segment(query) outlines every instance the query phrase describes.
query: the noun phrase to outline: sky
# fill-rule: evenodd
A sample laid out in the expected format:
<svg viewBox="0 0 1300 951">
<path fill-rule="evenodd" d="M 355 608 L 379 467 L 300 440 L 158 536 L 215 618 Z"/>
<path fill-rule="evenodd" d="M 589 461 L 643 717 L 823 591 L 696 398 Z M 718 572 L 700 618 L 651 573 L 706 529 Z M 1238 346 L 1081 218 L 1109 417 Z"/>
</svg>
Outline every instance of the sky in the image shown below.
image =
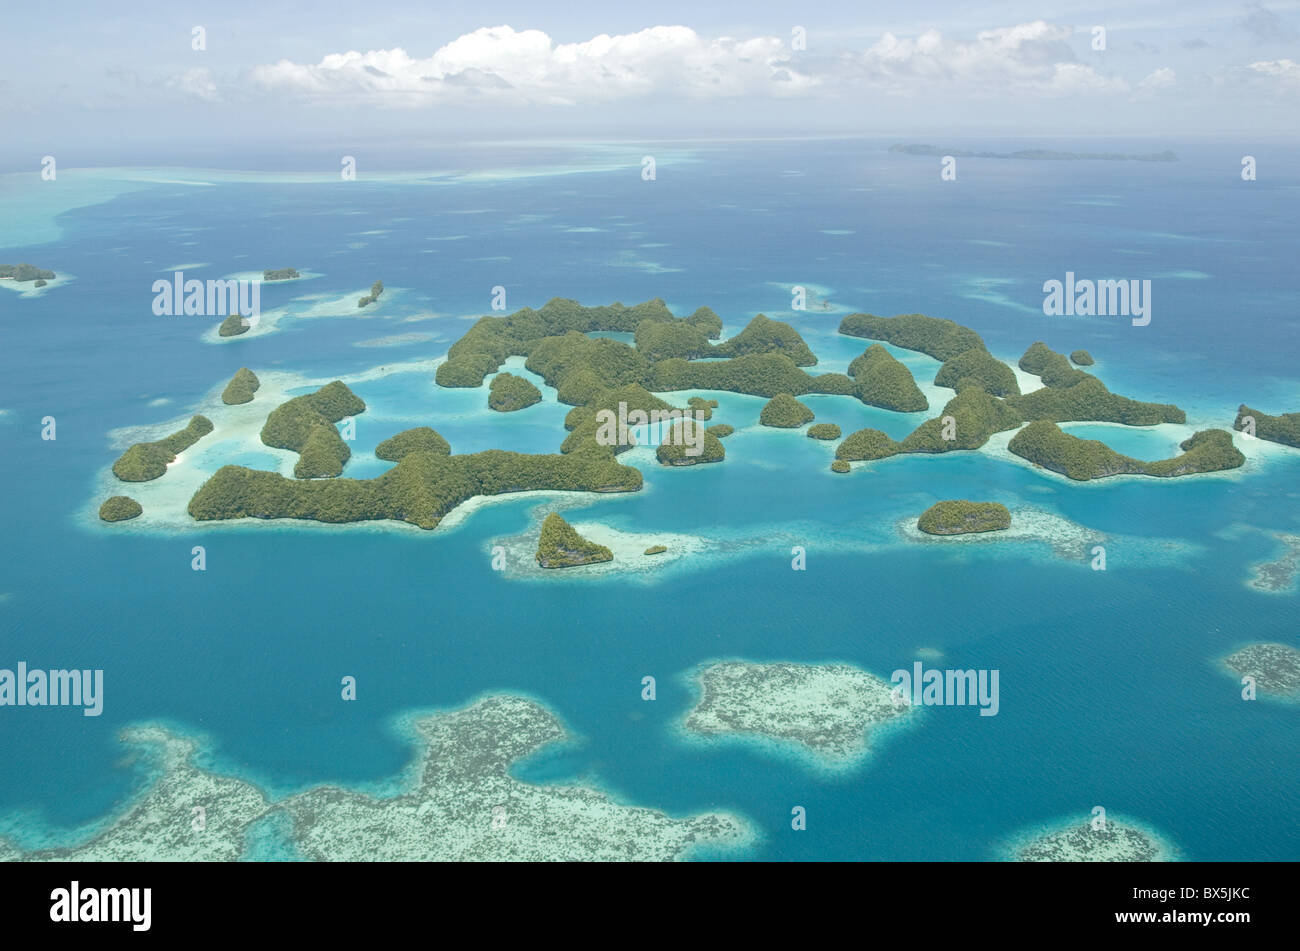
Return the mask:
<svg viewBox="0 0 1300 951">
<path fill-rule="evenodd" d="M 736 5 L 664 2 L 616 5 L 585 0 L 463 3 L 315 0 L 311 2 L 98 2 L 7 4 L 0 39 L 0 168 L 26 167 L 44 154 L 62 153 L 68 165 L 191 162 L 218 151 L 333 148 L 379 138 L 396 146 L 546 138 L 635 140 L 863 135 L 944 139 L 999 137 L 1291 138 L 1300 118 L 1300 0 L 1262 2 L 1007 2 L 985 6 L 959 2 L 752 2 Z"/>
</svg>

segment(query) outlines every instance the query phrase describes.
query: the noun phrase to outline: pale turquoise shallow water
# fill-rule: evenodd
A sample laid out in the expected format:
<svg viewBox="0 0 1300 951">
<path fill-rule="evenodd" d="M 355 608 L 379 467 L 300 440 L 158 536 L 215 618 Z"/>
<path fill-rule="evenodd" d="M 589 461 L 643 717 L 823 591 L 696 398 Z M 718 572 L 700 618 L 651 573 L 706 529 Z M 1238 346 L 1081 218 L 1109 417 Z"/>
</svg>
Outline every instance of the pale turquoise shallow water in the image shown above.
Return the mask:
<svg viewBox="0 0 1300 951">
<path fill-rule="evenodd" d="M 520 691 L 547 701 L 581 740 L 520 767 L 526 779 L 579 778 L 676 814 L 721 807 L 747 815 L 765 836 L 753 854 L 764 858 L 991 859 L 1015 833 L 1102 805 L 1159 829 L 1189 858 L 1294 859 L 1300 852 L 1294 780 L 1300 769 L 1294 706 L 1243 702 L 1215 659 L 1252 640 L 1295 642 L 1296 594 L 1264 595 L 1247 587 L 1251 564 L 1277 556 L 1273 531 L 1296 531 L 1296 453 L 1272 452 L 1234 477 L 1076 485 L 986 454 L 896 458 L 842 477 L 827 470 L 834 445 L 753 427 L 763 400 L 720 393 L 714 420 L 738 426 L 722 466 L 670 471 L 648 466 L 642 494 L 595 498 L 567 515 L 631 531 L 706 535 L 708 552 L 652 578 L 508 578 L 490 570 L 489 548 L 535 524 L 535 498 L 486 506 L 458 528 L 427 533 L 266 524 L 154 534 L 105 530 L 83 515 L 116 451 L 109 430 L 185 417 L 240 365 L 328 378 L 442 354 L 501 283 L 516 307 L 566 295 L 592 304 L 663 296 L 678 313 L 712 305 L 735 331 L 758 310 L 797 323 L 825 370 L 841 370 L 866 344 L 833 333 L 843 312 L 928 312 L 975 326 L 998 355 L 1014 358 L 1033 340 L 1094 353 L 1097 374 L 1119 393 L 1186 406 L 1193 424 L 1228 426 L 1239 401 L 1276 411 L 1300 409 L 1293 284 L 1286 277 L 1297 209 L 1296 175 L 1246 193 L 1219 174 L 1217 152 L 1188 145 L 1178 165 L 986 162 L 956 190 L 942 190 L 923 161 L 836 143 L 702 151 L 646 184 L 632 171 L 440 186 L 224 183 L 208 189 L 153 185 L 60 215 L 58 240 L 0 252 L 78 276 L 38 299 L 0 293 L 5 332 L 1 486 L 12 500 L 0 586 L 5 663 L 105 668 L 107 709 L 97 720 L 65 710 L 0 709 L 0 811 L 27 842 L 104 814 L 132 785 L 113 735 L 125 723 L 161 718 L 212 738 L 211 761 L 283 791 L 318 782 L 383 783 L 409 756 L 385 724 L 410 707 L 456 707 L 487 691 Z M 712 657 L 851 662 L 886 677 L 928 647 L 943 652 L 940 665 L 1001 670 L 1000 715 L 943 707 L 888 740 L 862 768 L 829 778 L 747 748 L 683 746 L 673 731 L 691 696 L 677 675 Z M 541 453 L 559 446 L 566 409 L 549 402 L 508 417 L 487 413 L 485 392 L 438 389 L 427 371 L 354 383 L 366 403 L 346 475 L 377 475 L 373 445 L 409 425 L 434 425 L 460 453 L 495 447 Z M 160 269 L 185 261 L 202 277 L 288 263 L 323 275 L 307 284 L 265 288 L 263 306 L 304 310 L 299 294 L 348 295 L 382 276 L 392 298 L 371 315 L 283 320 L 274 334 L 218 346 L 199 340 L 206 321 L 152 316 L 149 287 Z M 982 498 L 1047 511 L 1109 538 L 1107 572 L 1088 571 L 1087 544 L 1060 553 L 1035 541 L 941 548 L 900 542 L 894 524 L 942 497 Z M 1041 282 L 1064 272 L 1156 278 L 1156 317 L 1147 329 L 1101 319 L 1050 322 L 1038 309 Z M 891 414 L 836 397 L 809 397 L 819 420 L 906 435 L 925 415 Z M 1070 430 L 1145 460 L 1170 455 L 1178 434 L 1080 424 Z M 833 307 L 790 314 L 788 285 L 804 281 Z M 353 344 L 414 331 L 441 337 L 383 349 Z M 348 672 L 362 684 L 357 704 L 339 703 L 336 684 Z M 809 808 L 808 832 L 788 831 L 791 805 Z M 924 384 L 936 363 L 899 351 Z M 208 547 L 209 571 L 189 570 L 191 545 Z M 58 417 L 58 441 L 37 438 L 43 415 Z M 643 675 L 658 677 L 658 700 L 639 700 Z M 790 571 L 791 546 L 807 548 L 808 571 Z M 266 467 L 274 456 L 253 449 L 239 462 Z M 271 829 L 255 854 L 282 854 Z M 1098 193 L 1115 197 L 1107 207 L 1076 204 Z"/>
</svg>

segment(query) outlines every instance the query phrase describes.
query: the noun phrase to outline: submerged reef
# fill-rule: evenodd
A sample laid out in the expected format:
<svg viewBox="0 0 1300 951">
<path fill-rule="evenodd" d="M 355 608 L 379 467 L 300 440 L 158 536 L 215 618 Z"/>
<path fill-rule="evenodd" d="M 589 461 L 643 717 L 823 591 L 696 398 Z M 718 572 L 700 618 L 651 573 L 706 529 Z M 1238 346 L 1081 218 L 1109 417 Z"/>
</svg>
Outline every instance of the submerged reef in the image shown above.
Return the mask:
<svg viewBox="0 0 1300 951">
<path fill-rule="evenodd" d="M 1022 840 L 1012 847 L 1010 857 L 1012 861 L 1033 862 L 1138 862 L 1171 861 L 1175 859 L 1173 849 L 1154 833 L 1111 818 L 1105 818 L 1095 829 L 1092 821 L 1084 820 Z"/>
<path fill-rule="evenodd" d="M 869 750 L 871 730 L 910 713 L 908 704 L 895 701 L 890 683 L 856 667 L 835 664 L 759 663 L 727 661 L 704 665 L 693 674 L 700 696 L 681 726 L 686 733 L 706 738 L 746 737 L 773 741 L 809 754 L 824 767 L 846 766 L 858 762 Z"/>
<path fill-rule="evenodd" d="M 1300 699 L 1300 650 L 1281 643 L 1255 643 L 1247 646 L 1225 658 L 1222 663 L 1230 670 L 1242 677 L 1248 676 L 1254 678 L 1258 690 L 1264 693 L 1289 698 Z"/>
<path fill-rule="evenodd" d="M 1009 529 L 1011 524 L 1011 515 L 1005 506 L 991 502 L 972 502 L 965 500 L 945 500 L 937 503 L 925 511 L 918 519 L 917 527 L 923 532 L 933 535 L 952 535 L 978 533 Z"/>
<path fill-rule="evenodd" d="M 194 415 L 185 428 L 157 441 L 137 443 L 128 448 L 113 464 L 112 471 L 121 481 L 136 482 L 151 481 L 165 474 L 168 465 L 174 461 L 176 456 L 213 430 L 213 424 L 204 416 Z"/>
<path fill-rule="evenodd" d="M 573 567 L 613 560 L 613 555 L 609 548 L 592 542 L 584 538 L 558 513 L 552 512 L 543 520 L 536 553 L 536 561 L 542 568 L 558 568 Z"/>
</svg>

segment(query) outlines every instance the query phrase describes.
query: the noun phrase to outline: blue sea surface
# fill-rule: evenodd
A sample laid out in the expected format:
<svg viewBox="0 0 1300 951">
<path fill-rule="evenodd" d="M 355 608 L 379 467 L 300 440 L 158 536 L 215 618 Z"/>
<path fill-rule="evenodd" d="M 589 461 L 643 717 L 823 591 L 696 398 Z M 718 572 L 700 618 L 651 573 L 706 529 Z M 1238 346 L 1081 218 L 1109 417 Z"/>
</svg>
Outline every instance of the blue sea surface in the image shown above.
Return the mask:
<svg viewBox="0 0 1300 951">
<path fill-rule="evenodd" d="M 1273 533 L 1300 531 L 1299 452 L 1272 446 L 1233 475 L 1075 484 L 991 452 L 898 457 L 831 474 L 834 444 L 756 426 L 763 399 L 720 393 L 712 421 L 735 425 L 722 465 L 673 470 L 642 464 L 647 490 L 630 496 L 582 496 L 564 515 L 633 532 L 702 535 L 715 544 L 658 575 L 529 578 L 491 570 L 492 545 L 530 530 L 546 502 L 530 496 L 481 507 L 461 524 L 428 532 L 269 522 L 149 533 L 99 525 L 100 477 L 119 452 L 110 430 L 185 419 L 240 367 L 330 379 L 443 355 L 504 286 L 510 311 L 561 296 L 592 305 L 662 297 L 678 315 L 711 306 L 734 334 L 757 312 L 794 323 L 821 360 L 814 372 L 841 371 L 868 343 L 835 332 L 845 313 L 931 313 L 974 327 L 996 355 L 1013 362 L 1035 339 L 1063 352 L 1087 348 L 1113 392 L 1185 407 L 1191 426 L 1230 428 L 1240 402 L 1274 413 L 1300 410 L 1300 295 L 1294 283 L 1300 172 L 1292 153 L 1260 154 L 1261 181 L 1244 183 L 1232 148 L 1175 142 L 1179 163 L 960 160 L 957 182 L 941 182 L 937 159 L 888 153 L 888 141 L 701 144 L 659 162 L 656 181 L 641 180 L 639 146 L 620 168 L 527 175 L 527 153 L 499 163 L 523 172 L 427 184 L 388 180 L 294 184 L 223 180 L 207 188 L 157 182 L 58 215 L 58 240 L 0 252 L 77 278 L 34 298 L 0 288 L 0 435 L 7 549 L 0 559 L 0 666 L 103 668 L 104 715 L 54 708 L 0 708 L 0 834 L 29 844 L 104 816 L 135 788 L 116 731 L 139 720 L 179 723 L 212 739 L 204 761 L 284 792 L 323 782 L 371 785 L 400 772 L 412 754 L 390 727 L 402 710 L 460 706 L 488 691 L 541 697 L 579 740 L 519 765 L 521 779 L 583 781 L 675 815 L 728 808 L 752 820 L 761 837 L 748 856 L 766 859 L 993 860 L 1017 833 L 1101 806 L 1154 827 L 1191 860 L 1300 859 L 1298 705 L 1240 699 L 1240 685 L 1217 661 L 1248 642 L 1297 643 L 1297 593 L 1251 589 L 1251 566 L 1281 554 Z M 938 706 L 879 745 L 862 767 L 830 776 L 745 746 L 683 744 L 675 727 L 693 700 L 684 673 L 713 658 L 853 663 L 882 677 L 938 650 L 927 666 L 1000 670 L 1000 713 Z M 366 402 L 345 476 L 374 477 L 389 466 L 372 456 L 376 443 L 415 424 L 435 427 L 457 451 L 556 452 L 568 407 L 547 400 L 514 415 L 486 412 L 486 391 L 438 388 L 431 370 L 374 376 L 351 386 Z M 204 340 L 214 318 L 154 316 L 152 283 L 183 262 L 197 279 L 290 265 L 322 277 L 262 289 L 262 310 L 286 310 L 273 332 L 219 343 Z M 1048 512 L 1108 538 L 1106 571 L 1090 570 L 1091 545 L 1022 541 L 945 545 L 903 541 L 896 526 L 944 497 L 991 500 Z M 1042 283 L 1065 275 L 1152 280 L 1152 323 L 1140 328 L 1121 317 L 1044 317 Z M 808 397 L 818 421 L 906 436 L 952 392 L 932 390 L 931 412 L 897 415 L 842 397 Z M 1175 455 L 1179 433 L 1071 423 L 1069 431 L 1145 460 Z M 316 300 L 362 294 L 378 278 L 388 289 L 376 306 L 341 316 L 294 317 Z M 894 348 L 925 387 L 939 363 Z M 1042 145 L 1075 151 L 1151 151 L 1144 143 Z M 250 854 L 291 858 L 264 828 Z M 230 462 L 273 469 L 277 454 L 252 451 Z M 791 285 L 810 288 L 809 309 L 791 310 Z M 357 701 L 339 701 L 341 677 L 357 677 Z M 192 546 L 206 546 L 207 571 L 191 571 Z M 807 831 L 790 830 L 793 806 L 807 808 Z M 381 348 L 373 340 L 408 334 L 433 335 Z M 657 677 L 657 700 L 640 699 L 645 675 Z M 806 549 L 806 571 L 791 570 L 793 546 Z M 41 440 L 43 418 L 57 420 L 57 440 Z"/>
</svg>

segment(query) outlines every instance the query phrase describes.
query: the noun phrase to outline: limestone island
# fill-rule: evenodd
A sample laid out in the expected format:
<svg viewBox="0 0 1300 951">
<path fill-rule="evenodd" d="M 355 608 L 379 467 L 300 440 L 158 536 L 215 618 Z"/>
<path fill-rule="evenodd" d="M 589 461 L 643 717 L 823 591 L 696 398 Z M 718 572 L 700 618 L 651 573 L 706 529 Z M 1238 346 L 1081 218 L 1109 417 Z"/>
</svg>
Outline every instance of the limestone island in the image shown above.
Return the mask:
<svg viewBox="0 0 1300 951">
<path fill-rule="evenodd" d="M 668 551 L 667 546 L 661 545 L 653 545 L 645 550 L 643 554 L 647 556 L 662 554 Z"/>
<path fill-rule="evenodd" d="M 1047 831 L 1019 842 L 1011 849 L 1010 860 L 1025 862 L 1147 862 L 1176 860 L 1173 849 L 1156 835 L 1130 824 L 1107 817 L 1102 827 L 1094 829 L 1091 820 L 1077 821 L 1055 831 Z"/>
<path fill-rule="evenodd" d="M 760 425 L 779 428 L 798 428 L 812 421 L 815 417 L 814 412 L 787 392 L 774 396 L 760 411 Z"/>
<path fill-rule="evenodd" d="M 851 471 L 851 467 L 850 463 L 842 459 L 836 459 L 832 461 L 830 468 L 832 472 L 843 474 Z"/>
<path fill-rule="evenodd" d="M 293 398 L 275 409 L 269 414 L 260 434 L 261 441 L 267 446 L 299 452 L 299 457 L 293 473 L 297 479 L 331 478 L 338 476 L 352 453 L 333 424 L 365 411 L 366 404 L 341 381 L 334 381 L 313 393 Z"/>
<path fill-rule="evenodd" d="M 545 519 L 542 525 L 536 555 L 537 563 L 544 568 L 565 568 L 612 561 L 613 555 L 609 548 L 594 543 L 584 538 L 558 513 L 552 512 Z"/>
<path fill-rule="evenodd" d="M 735 432 L 734 427 L 728 424 L 716 424 L 706 428 L 706 433 L 720 439 L 730 436 Z"/>
<path fill-rule="evenodd" d="M 105 522 L 115 522 L 129 520 L 137 517 L 142 514 L 144 508 L 135 500 L 126 496 L 113 496 L 106 500 L 99 509 L 99 517 Z"/>
<path fill-rule="evenodd" d="M 1290 413 L 1279 415 L 1271 415 L 1240 404 L 1233 427 L 1237 431 L 1247 430 L 1247 419 L 1254 419 L 1254 435 L 1259 438 L 1293 447 L 1300 448 L 1300 413 Z"/>
<path fill-rule="evenodd" d="M 928 409 L 928 401 L 917 386 L 909 369 L 879 344 L 873 344 L 849 364 L 848 371 L 854 382 L 854 394 L 865 404 L 898 412 L 916 412 Z"/>
<path fill-rule="evenodd" d="M 113 464 L 112 471 L 121 481 L 136 482 L 150 481 L 164 475 L 169 464 L 175 461 L 177 456 L 215 428 L 209 419 L 201 415 L 194 415 L 185 428 L 157 441 L 137 443 L 128 448 Z"/>
<path fill-rule="evenodd" d="M 1202 430 L 1180 444 L 1184 452 L 1179 456 L 1154 462 L 1146 462 L 1122 455 L 1097 440 L 1085 440 L 1062 431 L 1055 423 L 1039 420 L 1026 426 L 1012 438 L 1008 446 L 1010 452 L 1038 465 L 1080 481 L 1109 477 L 1120 474 L 1134 474 L 1158 477 L 1175 477 L 1241 467 L 1246 458 L 1232 443 L 1231 435 L 1223 430 Z"/>
<path fill-rule="evenodd" d="M 251 323 L 242 315 L 235 313 L 224 319 L 218 328 L 219 337 L 231 337 L 241 335 L 251 330 Z"/>
<path fill-rule="evenodd" d="M 831 440 L 840 438 L 842 433 L 841 429 L 837 424 L 831 423 L 821 423 L 810 426 L 806 433 L 809 438 L 820 440 Z"/>
<path fill-rule="evenodd" d="M 7 279 L 16 283 L 37 282 L 35 286 L 44 286 L 45 282 L 56 279 L 56 275 L 53 271 L 36 267 L 26 263 L 22 263 L 15 265 L 0 265 L 0 280 Z"/>
<path fill-rule="evenodd" d="M 413 453 L 424 452 L 442 456 L 450 455 L 450 446 L 446 439 L 430 427 L 418 427 L 401 432 L 379 443 L 375 450 L 376 457 L 382 460 L 396 462 Z"/>
<path fill-rule="evenodd" d="M 1223 659 L 1223 665 L 1240 677 L 1251 676 L 1260 692 L 1289 699 L 1300 700 L 1300 651 L 1288 645 L 1279 643 L 1258 643 L 1247 646 Z"/>
<path fill-rule="evenodd" d="M 290 267 L 281 269 L 268 269 L 263 271 L 263 281 L 267 282 L 282 281 L 296 279 L 302 275 L 295 269 Z"/>
<path fill-rule="evenodd" d="M 1073 363 L 1079 366 L 1091 366 L 1095 364 L 1095 360 L 1087 350 L 1079 349 L 1071 351 L 1070 358 Z"/>
<path fill-rule="evenodd" d="M 835 768 L 857 764 L 869 750 L 871 733 L 883 725 L 908 715 L 910 706 L 895 702 L 891 683 L 849 665 L 822 665 L 728 661 L 704 665 L 693 674 L 699 695 L 696 704 L 681 724 L 685 733 L 707 739 L 737 738 L 772 742 L 811 758 L 822 767 Z"/>
<path fill-rule="evenodd" d="M 945 500 L 937 503 L 925 511 L 918 519 L 917 526 L 923 532 L 933 535 L 951 535 L 979 533 L 1009 529 L 1012 517 L 1004 505 L 991 502 L 972 502 L 964 500 Z"/>
<path fill-rule="evenodd" d="M 690 419 L 685 419 L 673 425 L 656 450 L 656 458 L 662 465 L 678 467 L 721 462 L 725 457 L 725 449 L 719 439 L 704 428 L 702 424 Z"/>
<path fill-rule="evenodd" d="M 359 298 L 358 303 L 358 308 L 363 308 L 378 300 L 384 289 L 382 280 L 377 280 L 373 285 L 368 295 Z"/>
<path fill-rule="evenodd" d="M 236 372 L 223 391 L 221 398 L 223 403 L 227 405 L 241 405 L 252 401 L 255 393 L 260 388 L 260 382 L 256 375 L 246 367 L 242 367 Z"/>
<path fill-rule="evenodd" d="M 501 372 L 494 377 L 490 386 L 488 404 L 490 409 L 501 412 L 511 412 L 520 410 L 542 401 L 542 394 L 535 385 L 525 378 L 506 372 Z"/>
</svg>

